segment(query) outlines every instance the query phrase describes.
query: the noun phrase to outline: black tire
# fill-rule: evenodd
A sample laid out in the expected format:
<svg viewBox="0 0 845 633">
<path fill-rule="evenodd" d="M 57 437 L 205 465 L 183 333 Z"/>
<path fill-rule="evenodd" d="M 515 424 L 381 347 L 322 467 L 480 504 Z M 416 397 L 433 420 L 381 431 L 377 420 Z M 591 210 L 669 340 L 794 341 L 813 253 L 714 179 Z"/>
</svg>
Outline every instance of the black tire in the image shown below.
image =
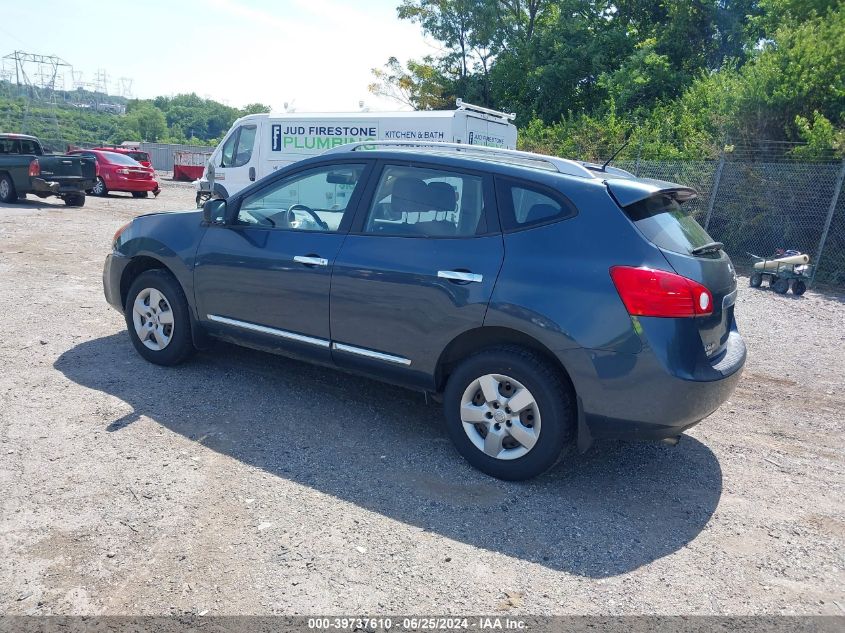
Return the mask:
<svg viewBox="0 0 845 633">
<path fill-rule="evenodd" d="M 795 280 L 792 284 L 792 290 L 793 294 L 799 296 L 803 295 L 806 291 L 807 287 L 805 282 L 801 280 Z"/>
<path fill-rule="evenodd" d="M 754 272 L 750 277 L 749 281 L 750 287 L 758 288 L 762 285 L 763 277 L 761 273 Z"/>
<path fill-rule="evenodd" d="M 103 179 L 97 175 L 94 187 L 88 192 L 94 195 L 103 197 L 108 195 L 108 190 Z"/>
<path fill-rule="evenodd" d="M 18 197 L 11 177 L 7 174 L 3 174 L 0 178 L 0 203 L 10 204 L 16 202 Z"/>
<path fill-rule="evenodd" d="M 76 194 L 66 194 L 63 198 L 66 205 L 72 207 L 82 207 L 85 203 L 86 197 L 84 193 L 78 193 Z"/>
<path fill-rule="evenodd" d="M 779 294 L 786 294 L 789 289 L 789 280 L 782 278 L 777 278 L 772 285 L 772 289 Z"/>
<path fill-rule="evenodd" d="M 179 283 L 167 270 L 149 270 L 142 273 L 133 281 L 128 292 L 124 311 L 125 319 L 130 338 L 137 352 L 148 361 L 158 365 L 171 366 L 179 364 L 192 355 L 195 350 L 192 340 L 189 307 L 184 293 Z M 136 332 L 133 313 L 133 308 L 136 298 L 146 289 L 155 289 L 161 293 L 172 312 L 173 322 L 170 341 L 161 350 L 154 350 L 144 344 Z"/>
<path fill-rule="evenodd" d="M 133 198 L 146 198 L 149 194 L 146 192 L 131 192 Z"/>
<path fill-rule="evenodd" d="M 569 442 L 574 438 L 577 422 L 577 415 L 574 397 L 569 384 L 556 368 L 542 357 L 524 348 L 509 346 L 485 350 L 465 359 L 450 375 L 444 394 L 443 402 L 448 434 L 459 452 L 471 465 L 485 473 L 504 480 L 525 480 L 542 474 L 555 465 Z M 485 453 L 475 445 L 464 428 L 460 410 L 464 393 L 474 381 L 488 374 L 496 374 L 506 376 L 522 384 L 534 398 L 542 423 L 536 442 L 526 454 L 515 459 L 498 459 Z"/>
</svg>

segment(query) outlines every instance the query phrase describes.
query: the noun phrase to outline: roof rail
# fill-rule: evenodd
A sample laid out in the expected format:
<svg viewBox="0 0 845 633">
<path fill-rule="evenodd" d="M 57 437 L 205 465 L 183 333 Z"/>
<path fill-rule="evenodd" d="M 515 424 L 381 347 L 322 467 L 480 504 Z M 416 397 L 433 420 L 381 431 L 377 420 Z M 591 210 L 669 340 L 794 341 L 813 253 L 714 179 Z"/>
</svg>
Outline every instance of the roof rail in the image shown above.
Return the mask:
<svg viewBox="0 0 845 633">
<path fill-rule="evenodd" d="M 456 98 L 456 106 L 458 110 L 468 110 L 482 113 L 513 121 L 516 117 L 516 113 L 508 113 L 464 102 L 462 98 Z"/>
<path fill-rule="evenodd" d="M 523 151 L 477 145 L 456 143 L 413 141 L 393 141 L 371 140 L 346 144 L 327 150 L 322 154 L 331 154 L 351 152 L 362 150 L 395 149 L 420 149 L 435 153 L 449 153 L 464 154 L 496 161 L 538 168 L 563 174 L 586 178 L 597 178 L 593 171 L 576 161 Z"/>
</svg>

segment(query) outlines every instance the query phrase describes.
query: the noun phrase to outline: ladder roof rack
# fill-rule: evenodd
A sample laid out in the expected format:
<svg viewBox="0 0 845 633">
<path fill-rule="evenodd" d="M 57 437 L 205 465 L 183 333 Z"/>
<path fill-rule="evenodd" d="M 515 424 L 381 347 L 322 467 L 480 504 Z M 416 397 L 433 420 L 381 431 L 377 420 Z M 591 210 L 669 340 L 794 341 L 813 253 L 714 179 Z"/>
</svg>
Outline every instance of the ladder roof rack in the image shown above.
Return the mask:
<svg viewBox="0 0 845 633">
<path fill-rule="evenodd" d="M 454 143 L 410 141 L 387 141 L 373 140 L 346 144 L 328 150 L 323 154 L 331 154 L 351 152 L 362 150 L 402 150 L 417 149 L 432 153 L 443 154 L 452 153 L 469 157 L 485 159 L 492 161 L 537 168 L 573 176 L 592 179 L 597 177 L 594 170 L 577 161 L 523 151 L 477 145 Z"/>
<path fill-rule="evenodd" d="M 456 98 L 456 106 L 458 110 L 465 110 L 478 112 L 512 121 L 516 119 L 516 113 L 508 113 L 485 107 L 464 102 L 462 98 Z"/>
</svg>

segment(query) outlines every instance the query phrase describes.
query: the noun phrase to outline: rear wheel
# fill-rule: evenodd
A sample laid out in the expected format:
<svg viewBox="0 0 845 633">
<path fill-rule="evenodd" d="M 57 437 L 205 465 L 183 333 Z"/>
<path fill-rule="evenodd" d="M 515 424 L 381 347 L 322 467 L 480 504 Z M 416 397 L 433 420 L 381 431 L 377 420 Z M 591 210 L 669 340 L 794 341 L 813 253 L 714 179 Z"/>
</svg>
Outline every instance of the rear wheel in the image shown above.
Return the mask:
<svg viewBox="0 0 845 633">
<path fill-rule="evenodd" d="M 806 291 L 807 287 L 805 282 L 801 280 L 795 280 L 792 285 L 792 291 L 795 295 L 799 296 L 803 295 Z"/>
<path fill-rule="evenodd" d="M 103 196 L 107 195 L 108 191 L 104 181 L 101 177 L 97 176 L 94 186 L 91 190 L 91 194 L 99 196 Z"/>
<path fill-rule="evenodd" d="M 763 277 L 761 273 L 754 272 L 749 279 L 749 283 L 751 287 L 757 288 L 762 285 Z"/>
<path fill-rule="evenodd" d="M 458 451 L 475 467 L 492 476 L 508 480 L 523 480 L 542 474 L 556 463 L 567 443 L 574 435 L 576 416 L 573 398 L 569 387 L 554 366 L 538 355 L 524 348 L 504 347 L 481 352 L 466 359 L 458 366 L 449 378 L 444 395 L 444 406 L 448 432 Z"/>
<path fill-rule="evenodd" d="M 12 180 L 9 175 L 3 174 L 5 175 L 0 176 L 0 203 L 5 203 L 7 204 L 17 202 L 17 194 Z"/>
<path fill-rule="evenodd" d="M 125 318 L 132 343 L 140 355 L 152 363 L 168 366 L 179 364 L 191 355 L 194 350 L 191 335 L 191 325 L 187 300 L 178 282 L 170 273 L 162 270 L 150 270 L 139 275 L 132 284 L 127 295 L 127 302 L 125 308 Z"/>
<path fill-rule="evenodd" d="M 774 292 L 781 294 L 786 294 L 789 289 L 789 280 L 782 278 L 777 278 L 772 285 Z"/>
<path fill-rule="evenodd" d="M 67 206 L 76 207 L 80 207 L 84 206 L 86 198 L 85 193 L 77 193 L 73 194 L 67 194 L 63 196 L 63 200 Z"/>
<path fill-rule="evenodd" d="M 133 198 L 146 198 L 148 195 L 148 193 L 144 191 L 142 192 L 131 192 Z"/>
</svg>

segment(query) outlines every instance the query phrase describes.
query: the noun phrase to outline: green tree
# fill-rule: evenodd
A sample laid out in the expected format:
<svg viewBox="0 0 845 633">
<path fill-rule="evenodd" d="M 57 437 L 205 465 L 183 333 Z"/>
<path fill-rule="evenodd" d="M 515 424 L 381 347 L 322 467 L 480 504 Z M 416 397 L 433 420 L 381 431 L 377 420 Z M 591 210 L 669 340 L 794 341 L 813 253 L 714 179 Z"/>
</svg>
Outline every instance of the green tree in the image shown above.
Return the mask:
<svg viewBox="0 0 845 633">
<path fill-rule="evenodd" d="M 383 68 L 371 70 L 375 80 L 369 87 L 370 92 L 377 95 L 387 97 L 419 110 L 429 110 L 446 107 L 448 102 L 445 96 L 445 81 L 438 69 L 434 66 L 430 57 L 426 57 L 421 61 L 409 60 L 406 68 L 395 57 L 391 57 Z"/>
<path fill-rule="evenodd" d="M 127 114 L 126 123 L 129 129 L 137 133 L 141 139 L 150 142 L 157 142 L 165 137 L 167 130 L 167 122 L 163 113 L 151 103 L 143 103 L 134 105 L 130 112 Z"/>
</svg>

